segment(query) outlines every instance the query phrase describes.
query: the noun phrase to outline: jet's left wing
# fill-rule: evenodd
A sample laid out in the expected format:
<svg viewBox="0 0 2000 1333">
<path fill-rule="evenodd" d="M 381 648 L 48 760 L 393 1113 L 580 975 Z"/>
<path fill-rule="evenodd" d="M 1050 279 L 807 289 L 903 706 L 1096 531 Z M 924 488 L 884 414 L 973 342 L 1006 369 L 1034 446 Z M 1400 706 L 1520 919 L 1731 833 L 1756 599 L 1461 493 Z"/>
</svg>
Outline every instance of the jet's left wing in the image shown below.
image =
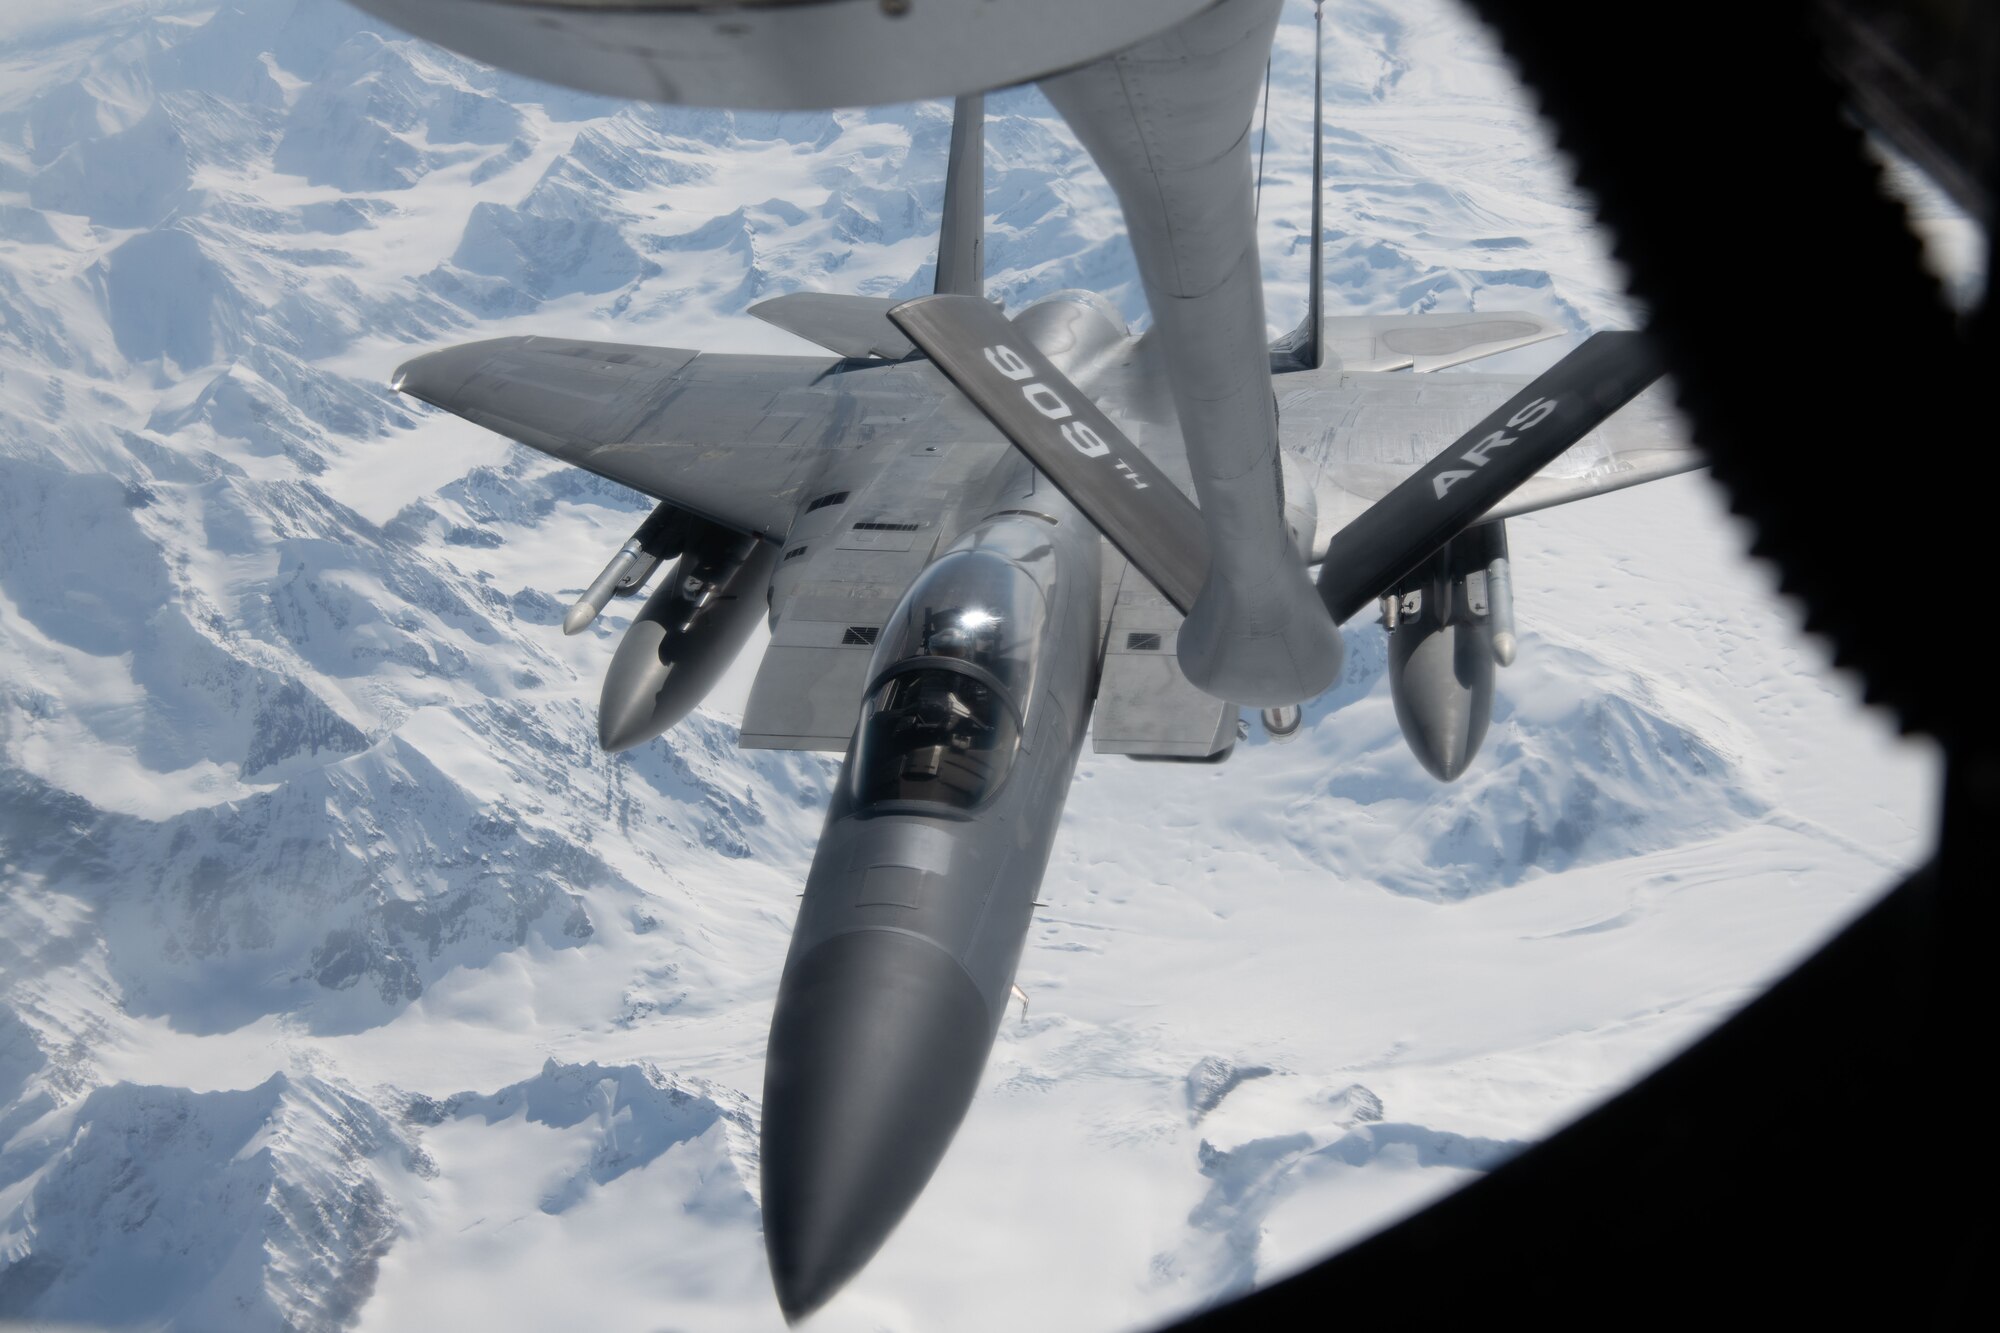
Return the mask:
<svg viewBox="0 0 2000 1333">
<path fill-rule="evenodd" d="M 399 368 L 392 383 L 397 389 L 544 452 L 727 527 L 775 541 L 783 538 L 809 488 L 839 453 L 909 436 L 919 423 L 939 443 L 991 432 L 937 380 L 907 368 L 810 357 L 701 354 L 691 350 L 536 337 L 511 337 L 466 344 L 417 357 Z"/>
</svg>

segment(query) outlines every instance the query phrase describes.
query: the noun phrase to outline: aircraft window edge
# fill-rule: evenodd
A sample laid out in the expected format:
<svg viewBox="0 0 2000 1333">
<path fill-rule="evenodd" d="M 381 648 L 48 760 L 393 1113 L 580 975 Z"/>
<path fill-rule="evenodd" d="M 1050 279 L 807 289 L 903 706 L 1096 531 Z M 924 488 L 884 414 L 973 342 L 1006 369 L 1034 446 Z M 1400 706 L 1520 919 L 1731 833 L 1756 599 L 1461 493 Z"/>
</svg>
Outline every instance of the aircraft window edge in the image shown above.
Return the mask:
<svg viewBox="0 0 2000 1333">
<path fill-rule="evenodd" d="M 864 700 L 873 697 L 882 686 L 898 676 L 914 670 L 941 669 L 965 675 L 994 691 L 1021 728 L 1024 742 L 1027 735 L 1025 701 L 1017 699 L 1014 693 L 998 675 L 980 665 L 957 658 L 926 655 L 900 659 L 877 674 L 863 693 Z"/>
<path fill-rule="evenodd" d="M 909 658 L 881 674 L 866 693 L 852 751 L 851 799 L 857 812 L 888 813 L 901 806 L 927 813 L 949 811 L 969 813 L 983 810 L 999 799 L 1025 750 L 1021 709 L 999 680 L 988 671 L 951 657 Z"/>
</svg>

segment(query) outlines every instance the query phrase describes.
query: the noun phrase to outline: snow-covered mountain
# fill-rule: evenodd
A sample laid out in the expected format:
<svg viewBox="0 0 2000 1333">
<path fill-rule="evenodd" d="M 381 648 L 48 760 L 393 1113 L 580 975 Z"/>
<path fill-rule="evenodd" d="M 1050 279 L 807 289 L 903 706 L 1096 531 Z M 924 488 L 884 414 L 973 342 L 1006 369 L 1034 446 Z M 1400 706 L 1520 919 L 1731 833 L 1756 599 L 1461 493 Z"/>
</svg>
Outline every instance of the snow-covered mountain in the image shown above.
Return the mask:
<svg viewBox="0 0 2000 1333">
<path fill-rule="evenodd" d="M 387 31 L 333 0 L 83 0 L 9 10 L 0 37 L 0 1317 L 168 1329 L 507 1328 L 758 1329 L 777 1325 L 759 1241 L 755 1128 L 765 1026 L 833 762 L 733 746 L 754 647 L 710 706 L 665 740 L 614 760 L 597 750 L 591 710 L 626 611 L 571 641 L 556 622 L 648 502 L 392 395 L 387 372 L 417 349 L 501 333 L 542 332 L 732 350 L 803 350 L 741 309 L 797 287 L 894 295 L 928 290 L 949 119 L 937 104 L 811 115 L 744 115 L 614 104 L 496 74 Z M 1514 524 L 1523 647 L 1473 772 L 1440 789 L 1401 747 L 1377 629 L 1350 627 L 1348 672 L 1285 748 L 1252 737 L 1219 769 L 1084 758 L 1020 978 L 1030 1004 L 1004 1026 L 979 1102 L 925 1198 L 877 1261 L 814 1324 L 827 1329 L 1129 1328 L 1282 1273 L 1496 1163 L 1705 1029 L 1867 899 L 1920 844 L 1933 793 L 1927 755 L 1897 746 L 1799 637 L 1703 480 L 1686 477 Z M 1582 207 L 1485 37 L 1449 7 L 1345 2 L 1329 10 L 1329 303 L 1338 311 L 1533 308 L 1581 332 L 1634 322 Z M 988 252 L 995 292 L 1014 305 L 1068 285 L 1099 288 L 1143 316 L 1111 195 L 1038 95 L 991 98 Z M 1312 27 L 1303 6 L 1281 31 L 1261 218 L 1276 327 L 1302 303 Z M 1510 353 L 1501 368 L 1536 369 L 1561 348 Z"/>
</svg>

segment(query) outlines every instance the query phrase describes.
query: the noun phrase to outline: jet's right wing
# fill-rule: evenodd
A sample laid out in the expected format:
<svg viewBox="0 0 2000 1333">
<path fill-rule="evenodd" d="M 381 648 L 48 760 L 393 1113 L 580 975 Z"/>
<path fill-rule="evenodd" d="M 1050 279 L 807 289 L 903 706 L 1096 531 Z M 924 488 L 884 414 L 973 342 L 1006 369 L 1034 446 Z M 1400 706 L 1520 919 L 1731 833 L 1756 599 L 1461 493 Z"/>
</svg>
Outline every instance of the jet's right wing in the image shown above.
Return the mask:
<svg viewBox="0 0 2000 1333">
<path fill-rule="evenodd" d="M 1571 449 L 1660 377 L 1665 366 L 1654 344 L 1641 332 L 1599 332 L 1494 408 L 1346 526 L 1332 533 L 1317 582 L 1320 595 L 1336 622 L 1342 623 L 1459 535 L 1488 519 L 1524 484 Z"/>
<path fill-rule="evenodd" d="M 775 541 L 783 538 L 808 490 L 838 453 L 913 437 L 918 426 L 933 443 L 990 437 L 990 430 L 942 384 L 909 368 L 804 357 L 701 354 L 691 350 L 536 337 L 510 337 L 466 344 L 419 356 L 397 369 L 393 387 L 531 447 L 727 527 Z"/>
<path fill-rule="evenodd" d="M 1288 375 L 1277 382 L 1281 443 L 1316 471 L 1320 544 L 1359 517 L 1526 384 L 1527 378 L 1454 373 L 1449 375 L 1353 374 L 1332 370 Z M 1524 481 L 1485 515 L 1488 519 L 1512 517 L 1696 469 L 1706 464 L 1673 407 L 1671 385 L 1664 382 L 1644 391 L 1551 463 Z"/>
<path fill-rule="evenodd" d="M 1346 372 L 1380 372 L 1406 370 L 1422 373 L 1450 367 L 1559 336 L 1565 328 L 1529 312 L 1504 311 L 1455 314 L 1437 313 L 1326 317 L 1322 336 L 1331 364 Z"/>
</svg>

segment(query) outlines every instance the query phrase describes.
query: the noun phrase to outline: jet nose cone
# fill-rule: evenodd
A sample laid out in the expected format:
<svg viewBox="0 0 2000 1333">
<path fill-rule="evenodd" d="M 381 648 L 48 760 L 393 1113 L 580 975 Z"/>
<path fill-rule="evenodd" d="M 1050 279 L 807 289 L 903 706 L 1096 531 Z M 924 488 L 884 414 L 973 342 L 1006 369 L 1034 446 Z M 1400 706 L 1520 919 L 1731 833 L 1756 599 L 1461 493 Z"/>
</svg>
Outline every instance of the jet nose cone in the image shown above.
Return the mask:
<svg viewBox="0 0 2000 1333">
<path fill-rule="evenodd" d="M 982 996 L 954 958 L 922 939 L 899 933 L 863 931 L 833 937 L 788 966 L 780 991 L 768 1049 L 761 1144 L 764 1237 L 778 1301 L 787 1319 L 794 1321 L 818 1308 L 871 1259 L 927 1183 L 970 1104 L 993 1039 L 994 1025 Z"/>
</svg>

